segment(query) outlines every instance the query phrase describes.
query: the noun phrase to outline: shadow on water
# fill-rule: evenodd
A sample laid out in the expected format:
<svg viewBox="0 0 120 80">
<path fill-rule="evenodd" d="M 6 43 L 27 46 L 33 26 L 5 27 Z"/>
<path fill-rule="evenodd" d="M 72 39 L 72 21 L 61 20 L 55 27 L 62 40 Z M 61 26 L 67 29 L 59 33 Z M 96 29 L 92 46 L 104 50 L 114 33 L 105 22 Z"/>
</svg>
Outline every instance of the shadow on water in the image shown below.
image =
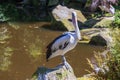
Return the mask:
<svg viewBox="0 0 120 80">
<path fill-rule="evenodd" d="M 30 79 L 32 75 L 36 70 L 37 68 L 41 66 L 45 66 L 51 68 L 55 67 L 56 66 L 60 63 L 61 63 L 61 59 L 59 56 L 50 60 L 49 62 L 46 62 L 45 57 L 46 48 L 47 44 L 53 40 L 56 37 L 62 33 L 62 31 L 52 31 L 48 29 L 46 29 L 40 26 L 42 26 L 50 23 L 41 22 L 37 22 L 35 23 L 8 23 L 0 24 L 0 79 L 5 80 L 23 80 Z M 93 51 L 100 51 L 104 50 L 104 48 L 99 46 L 91 46 L 87 44 L 81 44 L 79 43 L 74 50 L 71 51 L 66 54 L 67 61 L 70 63 L 73 68 L 75 73 L 78 77 L 83 75 L 86 74 L 85 69 L 89 69 L 86 58 L 90 58 L 93 57 Z"/>
</svg>

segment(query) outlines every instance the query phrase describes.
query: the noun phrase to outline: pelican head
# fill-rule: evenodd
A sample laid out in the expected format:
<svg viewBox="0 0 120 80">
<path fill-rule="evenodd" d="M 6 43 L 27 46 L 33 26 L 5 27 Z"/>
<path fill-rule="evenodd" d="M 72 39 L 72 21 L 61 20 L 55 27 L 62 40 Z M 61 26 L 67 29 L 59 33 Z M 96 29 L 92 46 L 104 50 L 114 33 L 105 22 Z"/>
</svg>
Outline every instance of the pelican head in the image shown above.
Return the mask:
<svg viewBox="0 0 120 80">
<path fill-rule="evenodd" d="M 72 14 L 72 21 L 74 28 L 75 26 L 75 30 L 77 37 L 77 39 L 80 40 L 81 38 L 80 30 L 79 29 L 77 19 L 77 13 L 73 11 Z"/>
<path fill-rule="evenodd" d="M 111 4 L 110 6 L 110 12 L 113 16 L 115 13 L 115 9 Z"/>
</svg>

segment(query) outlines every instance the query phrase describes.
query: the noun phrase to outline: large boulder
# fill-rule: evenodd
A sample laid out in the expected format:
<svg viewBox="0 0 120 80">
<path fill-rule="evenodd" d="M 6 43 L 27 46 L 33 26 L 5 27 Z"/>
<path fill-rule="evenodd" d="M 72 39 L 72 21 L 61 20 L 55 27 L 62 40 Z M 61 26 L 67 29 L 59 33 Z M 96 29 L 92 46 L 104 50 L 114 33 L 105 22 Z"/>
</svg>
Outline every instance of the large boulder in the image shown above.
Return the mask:
<svg viewBox="0 0 120 80">
<path fill-rule="evenodd" d="M 111 30 L 107 29 L 103 29 L 103 31 L 100 31 L 99 34 L 96 35 L 92 37 L 91 38 L 89 42 L 90 44 L 95 45 L 105 46 L 109 47 L 112 42 L 112 38 L 109 34 L 110 32 L 109 31 Z"/>
<path fill-rule="evenodd" d="M 112 42 L 112 37 L 110 35 L 110 29 L 106 28 L 88 28 L 90 29 L 85 29 L 81 30 L 82 40 L 81 39 L 80 43 L 88 43 L 92 45 L 96 45 L 105 46 L 109 47 Z"/>
<path fill-rule="evenodd" d="M 92 37 L 89 43 L 93 45 L 95 45 L 106 46 L 107 44 L 107 40 L 105 40 L 104 36 L 100 34 L 97 35 Z"/>
<path fill-rule="evenodd" d="M 52 13 L 55 19 L 55 20 L 60 21 L 63 23 L 66 28 L 70 31 L 74 30 L 74 28 L 72 24 L 73 23 L 69 23 L 71 22 L 67 20 L 72 18 L 71 14 L 73 10 L 74 11 L 77 13 L 78 22 L 83 23 L 87 20 L 84 15 L 83 15 L 81 11 L 70 8 L 72 9 L 70 9 L 65 6 L 58 5 L 58 7 L 57 5 L 55 9 L 53 9 Z"/>
</svg>

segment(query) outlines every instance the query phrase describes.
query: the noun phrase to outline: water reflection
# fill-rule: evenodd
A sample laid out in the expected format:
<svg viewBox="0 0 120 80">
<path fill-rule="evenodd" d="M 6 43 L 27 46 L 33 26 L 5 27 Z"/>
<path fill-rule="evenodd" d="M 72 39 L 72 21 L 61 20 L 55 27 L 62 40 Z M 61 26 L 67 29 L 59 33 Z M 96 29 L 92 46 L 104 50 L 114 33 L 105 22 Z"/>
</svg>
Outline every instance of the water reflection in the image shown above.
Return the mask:
<svg viewBox="0 0 120 80">
<path fill-rule="evenodd" d="M 12 53 L 13 49 L 12 48 L 8 46 L 9 42 L 9 40 L 11 37 L 10 33 L 7 28 L 4 24 L 1 24 L 0 27 L 0 70 L 4 71 L 8 70 L 10 63 L 11 65 L 10 57 L 12 56 L 13 52 Z"/>
<path fill-rule="evenodd" d="M 10 63 L 11 65 L 10 57 L 12 56 L 13 52 L 12 53 L 13 50 L 9 47 L 8 47 L 2 46 L 4 47 L 0 47 L 0 70 L 4 71 L 8 70 Z"/>
<path fill-rule="evenodd" d="M 1 70 L 0 74 L 0 78 L 3 80 L 24 80 L 29 79 L 39 66 L 54 67 L 60 63 L 61 61 L 59 56 L 50 60 L 49 62 L 46 62 L 45 57 L 45 53 L 47 44 L 60 34 L 63 32 L 59 31 L 53 31 L 47 30 L 41 27 L 42 26 L 50 23 L 41 22 L 35 23 L 9 23 L 0 24 L 0 70 Z M 75 73 L 77 76 L 81 76 L 86 73 L 84 69 L 89 69 L 89 65 L 88 67 L 86 58 L 89 58 L 93 56 L 93 51 L 98 51 L 103 49 L 102 47 L 92 46 L 85 44 L 78 44 L 76 48 L 66 54 L 66 58 L 73 68 Z M 6 36 L 8 37 L 3 37 Z M 3 69 L 4 67 L 4 71 Z"/>
</svg>

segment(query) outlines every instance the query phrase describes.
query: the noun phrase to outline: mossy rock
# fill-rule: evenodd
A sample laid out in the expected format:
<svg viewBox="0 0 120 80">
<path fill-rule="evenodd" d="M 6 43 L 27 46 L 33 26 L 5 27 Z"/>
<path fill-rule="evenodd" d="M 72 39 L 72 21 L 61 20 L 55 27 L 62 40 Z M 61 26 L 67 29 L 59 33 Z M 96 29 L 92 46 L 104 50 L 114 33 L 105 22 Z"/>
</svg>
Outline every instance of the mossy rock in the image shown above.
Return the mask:
<svg viewBox="0 0 120 80">
<path fill-rule="evenodd" d="M 108 27 L 112 24 L 114 20 L 114 16 L 112 17 L 104 17 L 96 19 L 90 19 L 88 20 L 83 24 L 89 27 Z"/>
<path fill-rule="evenodd" d="M 105 17 L 95 24 L 94 27 L 109 27 L 112 23 L 114 20 L 114 16 L 112 17 Z"/>
<path fill-rule="evenodd" d="M 76 80 L 76 76 L 75 76 L 72 68 L 69 64 L 69 63 L 66 64 L 70 67 L 68 68 L 66 68 L 66 66 L 62 64 L 61 64 L 54 68 L 50 68 L 42 67 L 38 68 L 36 72 L 34 74 L 32 80 Z"/>
<path fill-rule="evenodd" d="M 110 46 L 113 41 L 112 37 L 110 35 L 111 30 L 108 28 L 101 28 L 103 29 L 99 28 L 101 29 L 98 35 L 92 36 L 89 43 L 93 45 L 105 46 L 110 47 Z"/>
</svg>

